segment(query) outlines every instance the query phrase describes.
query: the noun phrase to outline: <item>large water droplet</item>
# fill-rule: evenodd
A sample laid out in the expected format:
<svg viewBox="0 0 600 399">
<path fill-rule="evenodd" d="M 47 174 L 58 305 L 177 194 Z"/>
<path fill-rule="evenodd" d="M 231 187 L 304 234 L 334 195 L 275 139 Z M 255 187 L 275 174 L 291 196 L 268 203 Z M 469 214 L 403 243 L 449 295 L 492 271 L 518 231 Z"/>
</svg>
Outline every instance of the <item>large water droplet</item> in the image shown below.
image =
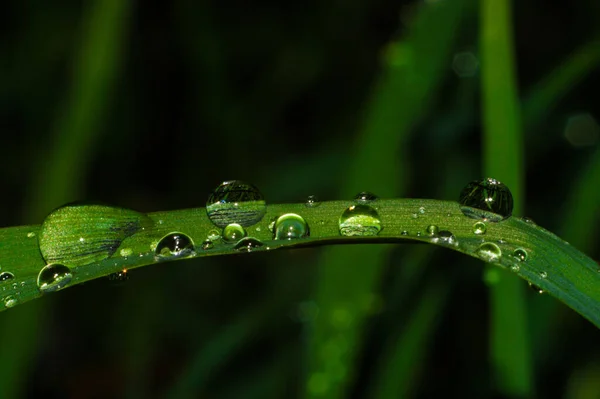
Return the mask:
<svg viewBox="0 0 600 399">
<path fill-rule="evenodd" d="M 69 284 L 73 277 L 71 271 L 67 266 L 59 264 L 50 264 L 42 268 L 38 275 L 37 282 L 38 287 L 42 293 L 47 293 L 57 291 Z"/>
<path fill-rule="evenodd" d="M 354 198 L 355 201 L 364 204 L 372 202 L 378 199 L 378 196 L 372 193 L 367 191 L 363 191 L 363 192 L 357 194 Z"/>
<path fill-rule="evenodd" d="M 235 223 L 245 227 L 255 224 L 261 220 L 266 212 L 266 204 L 263 196 L 260 192 L 254 185 L 238 180 L 224 182 L 215 189 L 208 199 L 206 205 L 207 214 L 212 223 L 219 227 L 223 228 L 230 224 Z"/>
<path fill-rule="evenodd" d="M 222 235 L 224 240 L 230 242 L 237 241 L 246 236 L 246 232 L 244 228 L 239 224 L 235 223 L 228 224 L 223 230 L 223 234 Z"/>
<path fill-rule="evenodd" d="M 255 238 L 251 237 L 248 237 L 241 239 L 234 247 L 235 250 L 242 252 L 251 252 L 256 249 L 263 246 L 264 244 L 259 240 Z"/>
<path fill-rule="evenodd" d="M 10 280 L 14 279 L 14 275 L 12 273 L 8 272 L 4 272 L 0 273 L 0 283 Z"/>
<path fill-rule="evenodd" d="M 48 215 L 42 224 L 39 234 L 39 247 L 42 255 L 47 263 L 57 263 L 69 266 L 78 266 L 98 262 L 112 256 L 124 239 L 146 228 L 150 228 L 153 224 L 152 220 L 145 215 L 132 210 L 101 205 L 70 204 L 57 209 Z"/>
<path fill-rule="evenodd" d="M 194 255 L 194 244 L 190 237 L 180 232 L 172 232 L 163 237 L 159 242 L 154 253 L 159 260 L 187 257 Z"/>
<path fill-rule="evenodd" d="M 473 226 L 473 233 L 478 235 L 482 235 L 486 233 L 487 229 L 487 227 L 485 223 L 481 222 L 476 222 Z"/>
<path fill-rule="evenodd" d="M 308 237 L 310 233 L 308 224 L 306 222 L 299 214 L 289 213 L 281 216 L 275 221 L 274 230 L 274 240 L 288 240 Z"/>
<path fill-rule="evenodd" d="M 318 199 L 317 196 L 313 195 L 309 195 L 305 203 L 305 206 L 309 208 L 314 208 L 320 205 L 321 204 Z"/>
<path fill-rule="evenodd" d="M 477 250 L 476 253 L 479 258 L 487 262 L 493 263 L 499 261 L 501 257 L 502 253 L 501 249 L 495 243 L 487 242 L 480 245 Z"/>
<path fill-rule="evenodd" d="M 381 230 L 381 220 L 379 220 L 379 215 L 376 210 L 367 205 L 352 205 L 343 212 L 339 222 L 340 232 L 343 236 L 376 236 Z"/>
<path fill-rule="evenodd" d="M 461 206 L 461 211 L 467 216 L 472 218 L 489 220 L 495 223 L 511 216 L 513 208 L 513 200 L 512 195 L 508 187 L 496 180 L 491 178 L 487 178 L 482 180 L 469 183 L 462 191 L 459 198 L 459 202 Z"/>
</svg>

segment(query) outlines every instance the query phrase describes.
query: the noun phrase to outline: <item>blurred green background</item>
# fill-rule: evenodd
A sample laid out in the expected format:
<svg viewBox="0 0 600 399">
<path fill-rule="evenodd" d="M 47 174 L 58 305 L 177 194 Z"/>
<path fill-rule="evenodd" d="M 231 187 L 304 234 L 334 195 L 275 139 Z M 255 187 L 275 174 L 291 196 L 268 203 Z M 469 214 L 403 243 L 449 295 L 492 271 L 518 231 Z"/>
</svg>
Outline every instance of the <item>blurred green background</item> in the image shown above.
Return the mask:
<svg viewBox="0 0 600 399">
<path fill-rule="evenodd" d="M 97 200 L 146 212 L 203 206 L 211 190 L 224 180 L 243 179 L 257 185 L 270 203 L 301 202 L 310 194 L 323 200 L 345 198 L 365 189 L 384 197 L 417 197 L 456 200 L 463 186 L 490 170 L 500 170 L 526 183 L 513 189 L 520 211 L 598 260 L 597 229 L 600 176 L 600 101 L 600 3 L 589 0 L 515 2 L 503 32 L 501 18 L 484 18 L 486 0 L 261 2 L 176 0 L 165 3 L 117 0 L 45 2 L 7 0 L 0 15 L 0 120 L 3 192 L 0 220 L 2 227 L 39 222 L 55 207 L 79 199 Z M 600 398 L 600 335 L 594 326 L 552 298 L 524 288 L 524 298 L 495 296 L 493 307 L 487 289 L 495 280 L 480 262 L 451 251 L 422 245 L 347 245 L 165 263 L 132 271 L 128 281 L 96 280 L 0 313 L 0 398 L 403 398 L 457 397 L 490 398 L 536 397 Z M 496 315 L 516 313 L 526 317 L 498 328 Z M 505 101 L 509 114 L 494 101 L 482 105 L 483 94 Z M 505 358 L 494 358 L 492 347 L 504 347 Z M 482 40 L 484 31 L 498 33 L 495 40 Z M 500 143 L 496 152 L 485 147 L 488 142 Z M 503 116 L 513 123 L 499 129 Z"/>
</svg>

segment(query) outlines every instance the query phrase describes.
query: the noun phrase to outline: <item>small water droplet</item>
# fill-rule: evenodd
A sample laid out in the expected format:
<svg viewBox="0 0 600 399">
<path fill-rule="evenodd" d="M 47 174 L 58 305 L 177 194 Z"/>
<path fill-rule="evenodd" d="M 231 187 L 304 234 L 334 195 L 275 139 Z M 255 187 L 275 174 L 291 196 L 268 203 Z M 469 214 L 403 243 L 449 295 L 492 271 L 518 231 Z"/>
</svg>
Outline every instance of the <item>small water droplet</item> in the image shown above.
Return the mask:
<svg viewBox="0 0 600 399">
<path fill-rule="evenodd" d="M 528 254 L 526 250 L 522 248 L 518 248 L 513 251 L 513 255 L 517 260 L 522 261 L 526 261 L 528 257 Z"/>
<path fill-rule="evenodd" d="M 220 239 L 221 239 L 221 237 L 220 232 L 214 229 L 213 229 L 208 232 L 207 239 L 214 242 Z"/>
<path fill-rule="evenodd" d="M 413 219 L 416 219 L 420 216 L 416 213 L 414 213 L 411 215 Z"/>
<path fill-rule="evenodd" d="M 275 225 L 274 240 L 287 240 L 308 237 L 310 234 L 309 227 L 305 220 L 299 215 L 293 213 L 289 213 L 281 216 L 276 220 Z"/>
<path fill-rule="evenodd" d="M 39 290 L 43 293 L 55 292 L 67 286 L 71 281 L 73 276 L 71 271 L 67 266 L 59 264 L 50 264 L 42 268 L 38 275 L 37 282 Z"/>
<path fill-rule="evenodd" d="M 224 182 L 215 189 L 208 199 L 206 205 L 207 214 L 212 223 L 219 227 L 223 228 L 230 224 L 235 223 L 245 227 L 258 223 L 264 216 L 266 212 L 266 204 L 263 196 L 260 192 L 254 185 L 238 180 Z"/>
<path fill-rule="evenodd" d="M 374 236 L 378 235 L 382 228 L 378 213 L 375 209 L 367 205 L 354 205 L 347 208 L 340 217 L 339 222 L 339 227 L 340 233 L 344 236 Z"/>
<path fill-rule="evenodd" d="M 378 196 L 372 193 L 367 191 L 363 191 L 354 196 L 354 200 L 357 202 L 362 203 L 369 203 L 374 201 L 378 199 Z"/>
<path fill-rule="evenodd" d="M 132 255 L 133 251 L 131 248 L 124 248 L 119 251 L 121 252 L 119 252 L 122 257 L 127 257 Z"/>
<path fill-rule="evenodd" d="M 481 222 L 476 222 L 473 226 L 473 233 L 478 235 L 482 235 L 486 233 L 487 229 L 487 227 L 485 223 Z"/>
<path fill-rule="evenodd" d="M 36 236 L 35 232 L 28 232 L 27 235 L 28 238 L 32 238 Z"/>
<path fill-rule="evenodd" d="M 256 249 L 263 246 L 264 244 L 259 240 L 255 238 L 251 237 L 248 237 L 241 239 L 234 247 L 235 250 L 242 252 L 251 252 Z"/>
<path fill-rule="evenodd" d="M 502 253 L 501 249 L 494 243 L 489 242 L 485 242 L 479 246 L 476 252 L 477 256 L 481 259 L 487 262 L 494 263 L 499 261 L 501 257 Z"/>
<path fill-rule="evenodd" d="M 244 228 L 240 224 L 236 223 L 232 223 L 228 225 L 223 229 L 223 239 L 229 242 L 238 241 L 242 238 L 246 236 L 246 232 Z"/>
<path fill-rule="evenodd" d="M 15 306 L 18 302 L 13 296 L 8 296 L 3 299 L 4 305 L 7 308 L 11 308 Z"/>
<path fill-rule="evenodd" d="M 502 183 L 492 178 L 487 178 L 482 180 L 469 183 L 462 191 L 459 198 L 459 202 L 461 206 L 461 211 L 467 216 L 472 218 L 488 220 L 494 222 L 498 222 L 511 216 L 513 208 L 513 199 L 510 190 Z"/>
<path fill-rule="evenodd" d="M 422 235 L 421 231 L 418 231 L 416 234 L 417 237 L 421 237 Z"/>
<path fill-rule="evenodd" d="M 439 231 L 434 239 L 434 242 L 442 244 L 451 245 L 456 245 L 456 238 L 453 234 L 453 233 L 447 230 L 442 230 L 440 231 Z"/>
<path fill-rule="evenodd" d="M 429 225 L 426 230 L 428 235 L 433 236 L 437 235 L 439 231 L 439 230 L 438 226 L 434 225 Z"/>
<path fill-rule="evenodd" d="M 546 279 L 548 275 L 546 271 L 541 271 L 543 272 L 539 272 L 541 273 L 539 274 L 541 278 Z"/>
<path fill-rule="evenodd" d="M 408 231 L 404 230 L 401 232 L 402 237 L 403 236 L 407 236 L 409 234 Z"/>
<path fill-rule="evenodd" d="M 194 244 L 190 237 L 180 232 L 172 232 L 162 238 L 157 245 L 155 252 L 158 261 L 172 258 L 179 258 L 193 256 L 194 254 Z"/>
<path fill-rule="evenodd" d="M 533 219 L 532 219 L 529 217 L 522 217 L 521 220 L 527 223 L 529 223 L 534 225 L 536 224 Z"/>
<path fill-rule="evenodd" d="M 202 245 L 202 249 L 204 250 L 208 250 L 213 248 L 214 247 L 214 243 L 210 240 L 206 239 L 208 240 L 203 241 Z"/>
<path fill-rule="evenodd" d="M 426 210 L 424 207 L 420 207 L 419 210 L 418 210 L 420 214 L 425 214 Z"/>
<path fill-rule="evenodd" d="M 542 294 L 544 293 L 543 289 L 542 289 L 536 285 L 531 283 L 532 282 L 528 282 L 528 284 L 529 288 L 538 294 Z"/>
<path fill-rule="evenodd" d="M 514 272 L 518 272 L 520 269 L 520 267 L 518 263 L 514 263 L 514 264 L 510 266 L 510 270 Z"/>
<path fill-rule="evenodd" d="M 318 199 L 319 198 L 315 195 L 309 195 L 305 203 L 305 206 L 309 208 L 313 208 L 317 207 L 321 204 Z"/>
<path fill-rule="evenodd" d="M 3 282 L 14 279 L 14 275 L 12 273 L 8 272 L 4 272 L 0 273 L 0 283 Z"/>
</svg>

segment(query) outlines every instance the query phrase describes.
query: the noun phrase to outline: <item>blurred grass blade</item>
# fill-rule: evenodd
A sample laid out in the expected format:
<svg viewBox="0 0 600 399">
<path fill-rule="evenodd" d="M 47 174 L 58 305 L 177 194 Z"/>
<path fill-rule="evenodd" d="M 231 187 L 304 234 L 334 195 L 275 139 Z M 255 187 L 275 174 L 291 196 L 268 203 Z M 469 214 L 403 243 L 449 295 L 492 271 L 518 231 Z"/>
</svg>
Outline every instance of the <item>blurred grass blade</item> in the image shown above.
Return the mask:
<svg viewBox="0 0 600 399">
<path fill-rule="evenodd" d="M 406 158 L 404 150 L 412 128 L 426 112 L 434 92 L 444 74 L 448 70 L 449 56 L 454 36 L 462 10 L 461 3 L 440 2 L 421 6 L 406 38 L 389 46 L 389 63 L 376 86 L 366 110 L 363 128 L 355 142 L 355 151 L 347 168 L 341 191 L 342 197 L 349 197 L 362 190 L 371 190 L 383 197 L 397 196 L 405 190 L 404 165 Z M 365 322 L 370 312 L 369 304 L 375 296 L 375 290 L 388 255 L 386 247 L 361 248 L 352 247 L 348 248 L 331 248 L 323 251 L 316 283 L 315 300 L 320 310 L 319 317 L 310 337 L 308 350 L 306 398 L 326 397 L 332 399 L 345 397 L 346 391 L 353 380 Z"/>
<path fill-rule="evenodd" d="M 481 0 L 481 34 L 480 41 L 481 49 L 484 135 L 483 139 L 484 167 L 485 174 L 498 179 L 505 183 L 511 190 L 515 199 L 515 214 L 520 214 L 523 206 L 523 143 L 515 71 L 510 0 Z M 490 340 L 491 346 L 490 353 L 496 387 L 506 397 L 531 397 L 533 390 L 533 374 L 527 322 L 527 303 L 525 299 L 524 284 L 513 275 L 498 272 L 498 281 L 490 287 L 491 317 Z"/>
<path fill-rule="evenodd" d="M 37 174 L 32 181 L 28 205 L 24 208 L 27 220 L 39 220 L 52 208 L 72 200 L 81 188 L 98 129 L 97 125 L 107 102 L 107 94 L 116 73 L 123 31 L 127 26 L 126 21 L 130 4 L 128 0 L 99 0 L 91 3 L 89 12 L 83 20 L 83 31 L 79 57 L 75 65 L 70 96 L 65 108 L 54 129 L 50 147 L 38 161 Z M 2 348 L 0 398 L 22 397 L 26 385 L 22 383 L 29 377 L 28 368 L 35 365 L 34 357 L 37 352 L 38 340 L 49 303 L 31 304 L 17 312 L 3 313 L 0 322 L 0 342 L 9 343 Z"/>
</svg>

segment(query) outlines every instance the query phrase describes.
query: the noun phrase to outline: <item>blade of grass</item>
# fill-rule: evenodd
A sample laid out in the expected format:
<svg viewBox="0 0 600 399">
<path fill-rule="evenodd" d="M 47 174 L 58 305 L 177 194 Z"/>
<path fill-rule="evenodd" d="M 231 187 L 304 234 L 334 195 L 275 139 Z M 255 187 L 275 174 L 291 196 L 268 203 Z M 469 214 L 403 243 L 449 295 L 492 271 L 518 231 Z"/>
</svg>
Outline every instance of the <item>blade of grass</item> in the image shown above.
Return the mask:
<svg viewBox="0 0 600 399">
<path fill-rule="evenodd" d="M 482 56 L 482 100 L 484 136 L 484 170 L 486 175 L 495 177 L 509 186 L 515 198 L 516 207 L 514 213 L 518 215 L 523 207 L 523 147 L 515 71 L 510 0 L 481 0 L 481 24 L 480 41 Z M 520 280 L 507 273 L 498 273 L 498 281 L 490 288 L 491 316 L 490 340 L 491 346 L 490 353 L 496 387 L 500 392 L 508 397 L 531 397 L 534 389 L 532 365 L 527 322 L 527 304 L 525 300 L 524 286 Z"/>
<path fill-rule="evenodd" d="M 39 160 L 38 174 L 34 177 L 29 196 L 29 205 L 24 208 L 27 220 L 38 220 L 52 208 L 73 199 L 82 186 L 82 178 L 85 174 L 87 162 L 97 131 L 96 126 L 107 100 L 106 95 L 115 75 L 121 39 L 130 2 L 125 0 L 94 1 L 84 21 L 84 31 L 79 55 L 74 70 L 71 92 L 63 117 L 57 122 L 53 135 L 53 143 L 46 156 Z M 0 365 L 0 373 L 3 377 L 3 382 L 0 386 L 0 397 L 6 398 L 21 397 L 25 387 L 23 383 L 29 376 L 28 369 L 36 364 L 32 360 L 37 352 L 40 335 L 49 303 L 29 304 L 22 312 L 4 313 L 0 321 L 0 340 L 11 345 L 4 345 Z"/>
</svg>

